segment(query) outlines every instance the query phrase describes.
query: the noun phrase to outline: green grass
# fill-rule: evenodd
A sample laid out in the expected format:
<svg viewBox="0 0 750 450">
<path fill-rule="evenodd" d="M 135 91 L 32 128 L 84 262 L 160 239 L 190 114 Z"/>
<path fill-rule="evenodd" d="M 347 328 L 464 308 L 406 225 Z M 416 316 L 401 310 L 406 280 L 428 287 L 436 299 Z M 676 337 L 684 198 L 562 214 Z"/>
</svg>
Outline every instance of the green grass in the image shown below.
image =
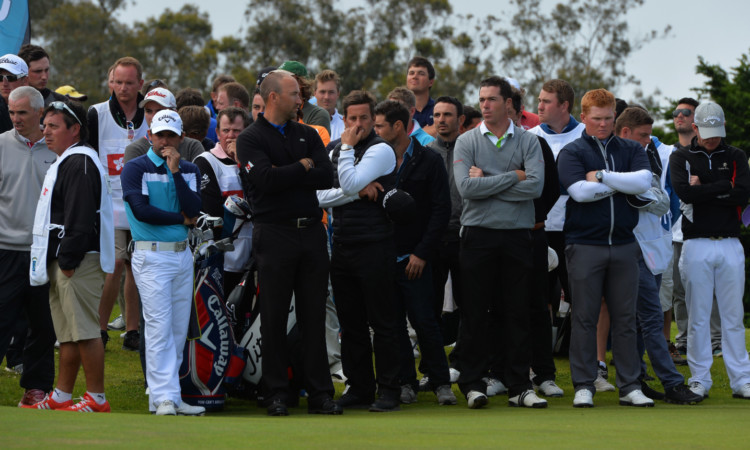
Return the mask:
<svg viewBox="0 0 750 450">
<path fill-rule="evenodd" d="M 509 408 L 505 396 L 491 397 L 489 406 L 481 410 L 469 410 L 461 395 L 457 406 L 438 406 L 432 393 L 420 393 L 416 404 L 403 406 L 400 412 L 377 414 L 359 410 L 348 410 L 340 417 L 311 416 L 307 414 L 305 401 L 287 417 L 271 418 L 252 401 L 229 399 L 225 411 L 202 417 L 157 417 L 149 415 L 137 354 L 120 350 L 119 332 L 110 332 L 111 339 L 106 354 L 106 393 L 114 414 L 79 414 L 18 409 L 16 405 L 23 392 L 18 385 L 18 376 L 0 370 L 0 448 L 33 447 L 72 447 L 80 444 L 113 447 L 220 448 L 243 446 L 282 448 L 354 448 L 358 447 L 425 448 L 553 447 L 558 448 L 587 447 L 646 448 L 661 447 L 710 448 L 748 448 L 747 419 L 750 415 L 750 401 L 732 399 L 722 358 L 716 358 L 712 371 L 714 383 L 709 399 L 696 406 L 679 406 L 658 402 L 654 408 L 628 408 L 619 406 L 617 392 L 596 394 L 593 409 L 572 408 L 572 390 L 567 359 L 557 359 L 558 383 L 567 392 L 562 399 L 549 399 L 549 409 L 533 410 Z M 85 388 L 81 372 L 74 395 L 81 395 Z M 682 374 L 689 375 L 688 367 L 679 367 Z M 614 368 L 610 368 L 610 381 L 614 380 Z M 658 382 L 651 382 L 652 387 L 662 389 Z M 344 387 L 336 383 L 337 395 Z"/>
</svg>

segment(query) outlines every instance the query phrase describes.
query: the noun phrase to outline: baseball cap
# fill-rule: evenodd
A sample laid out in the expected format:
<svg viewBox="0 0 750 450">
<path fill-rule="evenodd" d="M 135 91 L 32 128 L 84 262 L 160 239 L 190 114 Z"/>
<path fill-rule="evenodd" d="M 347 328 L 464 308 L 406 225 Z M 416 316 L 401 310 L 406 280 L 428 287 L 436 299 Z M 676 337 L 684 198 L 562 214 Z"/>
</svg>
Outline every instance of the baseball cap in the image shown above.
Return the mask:
<svg viewBox="0 0 750 450">
<path fill-rule="evenodd" d="M 510 77 L 506 77 L 505 80 L 514 88 L 520 91 L 521 89 L 520 83 L 515 79 Z"/>
<path fill-rule="evenodd" d="M 707 139 L 717 137 L 726 137 L 725 126 L 725 118 L 723 110 L 718 104 L 709 101 L 702 103 L 696 108 L 695 113 L 694 124 L 698 127 L 701 139 Z"/>
<path fill-rule="evenodd" d="M 276 70 L 277 70 L 277 68 L 272 66 L 267 66 L 269 67 L 264 67 L 259 73 L 256 84 L 256 87 L 259 87 L 268 74 Z"/>
<path fill-rule="evenodd" d="M 0 69 L 4 69 L 14 75 L 28 76 L 28 67 L 25 61 L 16 55 L 12 54 L 7 54 L 0 57 Z"/>
<path fill-rule="evenodd" d="M 167 130 L 173 132 L 178 135 L 182 135 L 182 120 L 176 111 L 168 110 L 161 110 L 154 115 L 151 125 L 151 133 L 156 133 Z"/>
<path fill-rule="evenodd" d="M 412 196 L 408 192 L 395 188 L 385 192 L 379 192 L 378 199 L 390 220 L 397 224 L 405 224 L 413 221 L 416 217 L 416 213 L 415 202 Z"/>
<path fill-rule="evenodd" d="M 308 74 L 306 67 L 302 63 L 295 61 L 285 61 L 278 69 L 287 71 L 292 73 L 298 76 L 306 78 Z"/>
<path fill-rule="evenodd" d="M 69 98 L 81 101 L 85 101 L 88 98 L 86 94 L 83 94 L 77 91 L 74 87 L 69 85 L 65 85 L 60 87 L 55 90 L 56 93 L 66 96 Z"/>
<path fill-rule="evenodd" d="M 176 101 L 174 96 L 169 90 L 162 88 L 155 88 L 147 93 L 144 98 L 139 104 L 140 109 L 144 107 L 146 103 L 153 101 L 156 102 L 165 107 L 175 109 L 176 107 Z"/>
</svg>

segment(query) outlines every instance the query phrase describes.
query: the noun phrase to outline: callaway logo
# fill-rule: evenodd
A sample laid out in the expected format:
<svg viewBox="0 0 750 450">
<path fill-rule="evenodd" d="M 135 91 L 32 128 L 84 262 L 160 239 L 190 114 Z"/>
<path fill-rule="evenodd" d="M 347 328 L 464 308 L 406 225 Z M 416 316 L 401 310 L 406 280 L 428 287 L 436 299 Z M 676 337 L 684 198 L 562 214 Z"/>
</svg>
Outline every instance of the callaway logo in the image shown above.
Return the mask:
<svg viewBox="0 0 750 450">
<path fill-rule="evenodd" d="M 11 64 L 15 66 L 18 65 L 16 61 L 11 59 L 5 58 L 0 58 L 0 64 Z"/>
<path fill-rule="evenodd" d="M 163 122 L 169 123 L 176 120 L 176 119 L 171 116 L 167 115 L 166 115 L 159 117 L 158 121 Z"/>
<path fill-rule="evenodd" d="M 703 119 L 703 124 L 706 125 L 710 124 L 710 126 L 716 126 L 721 124 L 721 118 L 717 116 L 710 116 Z"/>
</svg>

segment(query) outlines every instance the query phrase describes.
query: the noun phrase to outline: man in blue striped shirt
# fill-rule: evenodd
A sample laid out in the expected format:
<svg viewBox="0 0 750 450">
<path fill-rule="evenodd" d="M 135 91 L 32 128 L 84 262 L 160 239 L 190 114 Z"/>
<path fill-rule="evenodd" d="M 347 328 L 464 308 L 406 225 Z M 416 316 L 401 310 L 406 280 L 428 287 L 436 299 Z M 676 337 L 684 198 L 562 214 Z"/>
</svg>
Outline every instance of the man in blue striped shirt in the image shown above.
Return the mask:
<svg viewBox="0 0 750 450">
<path fill-rule="evenodd" d="M 193 259 L 187 244 L 188 226 L 194 224 L 202 206 L 198 189 L 199 171 L 195 165 L 181 159 L 177 149 L 184 137 L 181 119 L 175 111 L 163 110 L 155 114 L 148 132 L 152 145 L 146 154 L 127 163 L 121 176 L 125 205 L 133 239 L 132 269 L 141 298 L 145 324 L 144 333 L 146 345 L 146 377 L 150 391 L 149 408 L 158 415 L 202 415 L 206 410 L 202 407 L 195 407 L 182 402 L 178 372 L 181 363 L 188 327 L 193 289 Z"/>
</svg>

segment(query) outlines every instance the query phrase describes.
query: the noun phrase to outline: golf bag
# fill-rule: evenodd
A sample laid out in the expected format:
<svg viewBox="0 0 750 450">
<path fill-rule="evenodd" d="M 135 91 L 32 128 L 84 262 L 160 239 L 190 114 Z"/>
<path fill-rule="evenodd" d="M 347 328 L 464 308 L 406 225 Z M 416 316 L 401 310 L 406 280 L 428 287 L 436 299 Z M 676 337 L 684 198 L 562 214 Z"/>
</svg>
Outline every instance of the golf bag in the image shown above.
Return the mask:
<svg viewBox="0 0 750 450">
<path fill-rule="evenodd" d="M 183 400 L 189 404 L 202 406 L 209 410 L 220 410 L 224 406 L 227 387 L 236 384 L 244 370 L 245 362 L 242 349 L 237 346 L 224 299 L 223 274 L 224 252 L 233 250 L 231 243 L 238 233 L 243 223 L 251 218 L 249 207 L 245 201 L 236 196 L 230 196 L 225 204 L 225 220 L 204 215 L 200 217 L 196 228 L 191 231 L 191 246 L 194 250 L 195 273 L 194 301 L 191 315 L 187 341 L 184 348 L 183 359 L 179 374 Z M 214 241 L 214 230 L 224 224 L 222 240 Z"/>
</svg>

